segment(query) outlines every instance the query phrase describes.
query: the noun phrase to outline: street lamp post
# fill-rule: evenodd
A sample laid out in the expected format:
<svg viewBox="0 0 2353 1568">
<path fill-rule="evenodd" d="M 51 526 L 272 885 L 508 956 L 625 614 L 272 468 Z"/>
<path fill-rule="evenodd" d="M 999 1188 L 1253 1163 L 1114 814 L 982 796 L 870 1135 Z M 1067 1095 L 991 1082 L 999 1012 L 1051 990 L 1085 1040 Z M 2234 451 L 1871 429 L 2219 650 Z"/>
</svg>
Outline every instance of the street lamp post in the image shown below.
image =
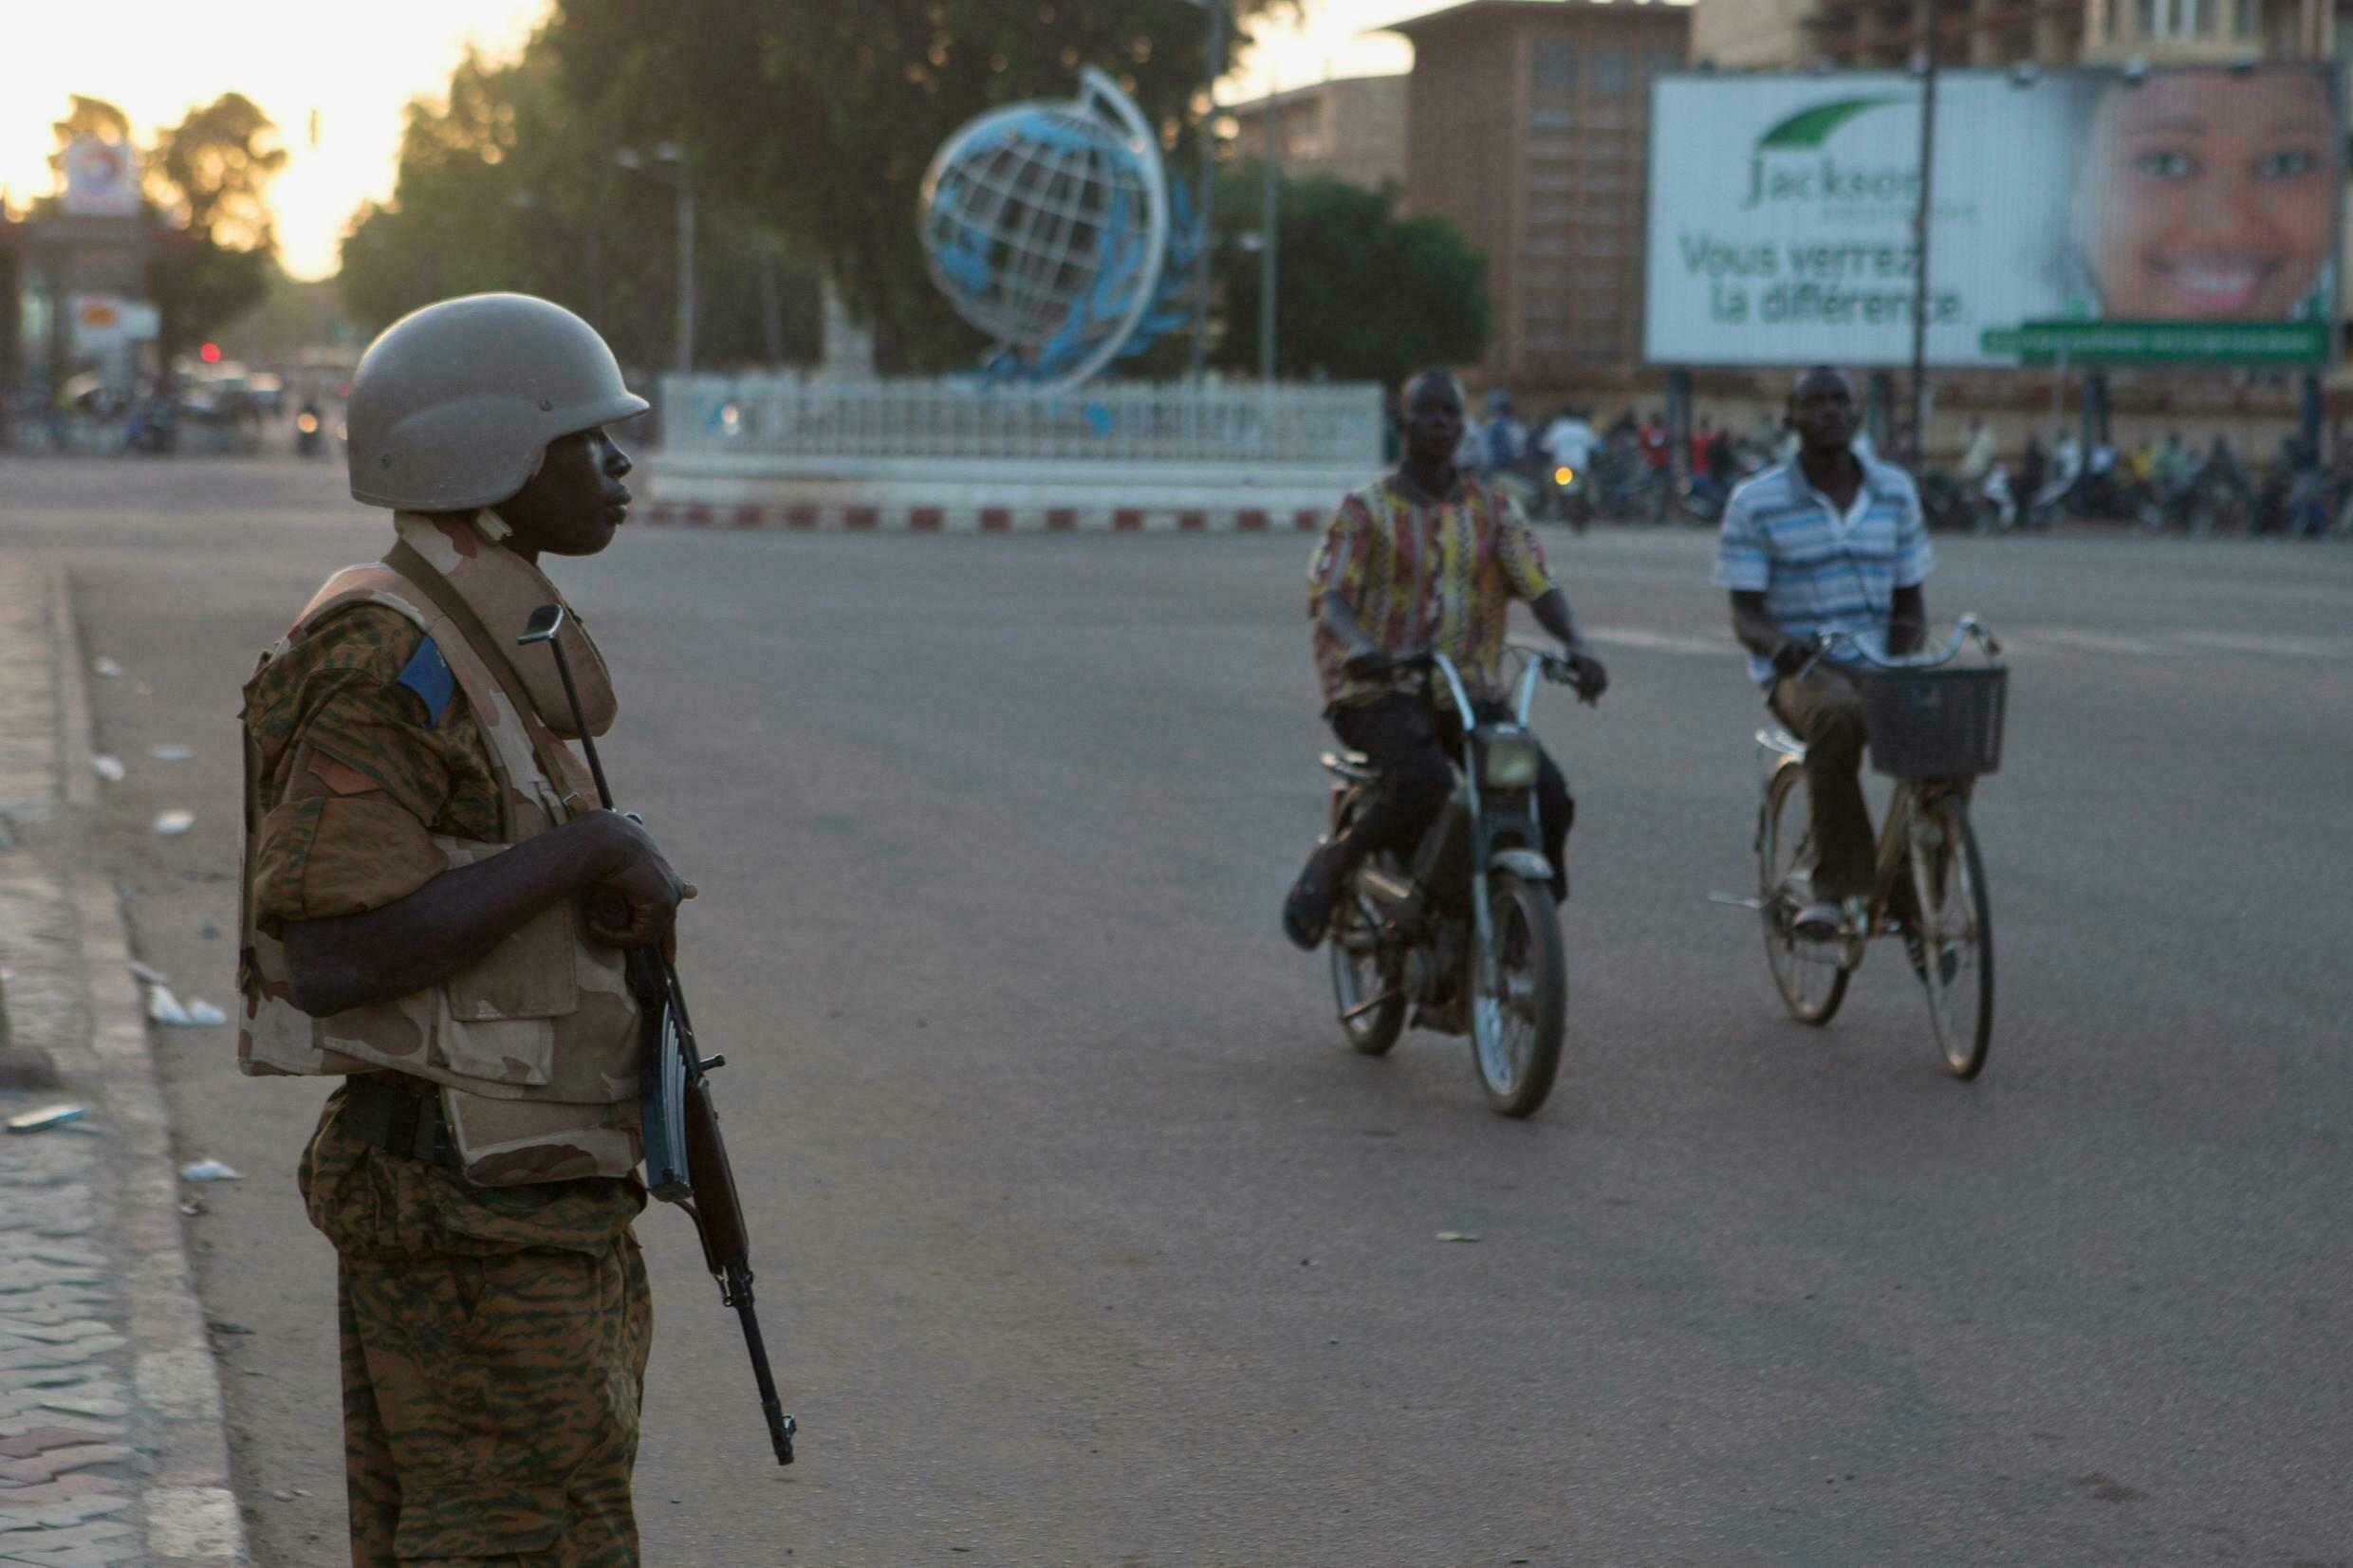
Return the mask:
<svg viewBox="0 0 2353 1568">
<path fill-rule="evenodd" d="M 1911 436 L 1912 461 L 1916 467 L 1922 461 L 1927 442 L 1926 332 L 1927 314 L 1931 304 L 1929 261 L 1933 212 L 1935 128 L 1939 64 L 1939 19 L 1936 0 L 1921 0 L 1926 27 L 1922 61 L 1923 88 L 1919 142 L 1919 178 L 1915 224 L 1916 266 L 1910 370 Z"/>
<path fill-rule="evenodd" d="M 1270 64 L 1267 110 L 1261 120 L 1267 134 L 1262 163 L 1262 199 L 1261 227 L 1263 245 L 1260 259 L 1259 373 L 1262 383 L 1270 388 L 1276 378 L 1277 287 L 1279 273 L 1279 210 L 1284 132 L 1279 83 Z"/>
<path fill-rule="evenodd" d="M 660 177 L 673 186 L 676 210 L 676 290 L 674 367 L 680 375 L 693 371 L 696 304 L 695 289 L 695 206 L 692 181 L 680 148 L 676 142 L 664 141 L 655 147 L 655 162 L 672 172 Z M 632 148 L 622 148 L 615 156 L 616 164 L 627 171 L 652 173 L 644 159 Z"/>
<path fill-rule="evenodd" d="M 1205 9 L 1208 27 L 1205 61 L 1206 109 L 1202 123 L 1197 201 L 1198 249 L 1195 293 L 1195 321 L 1191 359 L 1191 377 L 1197 385 L 1205 378 L 1211 286 L 1210 266 L 1213 232 L 1214 146 L 1217 109 L 1216 85 L 1222 61 L 1226 17 L 1226 0 L 1188 0 Z"/>
</svg>

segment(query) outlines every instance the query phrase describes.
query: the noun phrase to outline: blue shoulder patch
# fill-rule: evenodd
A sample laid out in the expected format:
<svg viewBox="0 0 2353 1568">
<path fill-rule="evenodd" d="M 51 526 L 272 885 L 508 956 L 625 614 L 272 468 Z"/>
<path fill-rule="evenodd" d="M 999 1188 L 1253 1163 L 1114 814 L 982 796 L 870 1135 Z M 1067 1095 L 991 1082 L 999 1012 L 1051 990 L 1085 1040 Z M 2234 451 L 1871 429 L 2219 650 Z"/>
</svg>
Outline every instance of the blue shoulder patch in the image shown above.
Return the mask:
<svg viewBox="0 0 2353 1568">
<path fill-rule="evenodd" d="M 437 727 L 455 691 L 454 676 L 433 638 L 428 635 L 422 640 L 414 655 L 398 676 L 396 683 L 410 690 L 419 697 L 427 710 L 427 728 Z"/>
</svg>

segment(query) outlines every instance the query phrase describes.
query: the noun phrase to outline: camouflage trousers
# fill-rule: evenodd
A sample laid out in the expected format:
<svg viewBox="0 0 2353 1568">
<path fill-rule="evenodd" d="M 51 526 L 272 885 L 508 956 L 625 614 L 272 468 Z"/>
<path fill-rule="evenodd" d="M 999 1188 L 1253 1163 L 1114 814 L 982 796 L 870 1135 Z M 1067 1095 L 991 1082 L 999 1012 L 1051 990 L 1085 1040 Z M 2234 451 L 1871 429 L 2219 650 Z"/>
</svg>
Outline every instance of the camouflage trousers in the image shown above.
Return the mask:
<svg viewBox="0 0 2353 1568">
<path fill-rule="evenodd" d="M 630 1490 L 652 1319 L 646 1271 L 626 1222 L 644 1202 L 637 1184 L 602 1179 L 500 1190 L 472 1189 L 445 1172 L 358 1144 L 336 1124 L 340 1096 L 330 1104 L 303 1167 L 304 1187 L 314 1222 L 336 1242 L 346 1479 L 354 1568 L 434 1562 L 455 1568 L 637 1568 L 639 1559 Z"/>
</svg>

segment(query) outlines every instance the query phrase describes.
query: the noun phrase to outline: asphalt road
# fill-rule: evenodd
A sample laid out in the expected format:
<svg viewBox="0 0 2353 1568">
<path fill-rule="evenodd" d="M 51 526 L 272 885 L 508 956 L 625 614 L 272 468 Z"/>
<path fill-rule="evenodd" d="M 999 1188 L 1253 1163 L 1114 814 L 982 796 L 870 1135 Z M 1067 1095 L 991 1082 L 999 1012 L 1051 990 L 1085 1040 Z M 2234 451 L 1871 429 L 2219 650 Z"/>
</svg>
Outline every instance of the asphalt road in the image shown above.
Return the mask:
<svg viewBox="0 0 2353 1568">
<path fill-rule="evenodd" d="M 760 1251 L 763 1311 L 805 1443 L 792 1471 L 769 1463 L 735 1333 L 675 1214 L 645 1218 L 659 1319 L 638 1492 L 651 1564 L 2306 1563 L 2353 1561 L 2353 1208 L 2346 1045 L 2353 553 L 2334 546 L 2113 540 L 1941 541 L 1931 609 L 1984 614 L 2015 648 L 2008 767 L 1978 798 L 2003 985 L 1991 1066 L 1973 1086 L 1946 1079 L 1900 958 L 1877 950 L 1826 1034 L 1781 1018 L 1751 918 L 1705 900 L 1749 884 L 1758 711 L 1727 642 L 1704 535 L 1549 535 L 1559 574 L 1614 665 L 1599 712 L 1547 692 L 1537 718 L 1578 787 L 1568 1063 L 1547 1113 L 1516 1125 L 1485 1110 L 1461 1042 L 1414 1035 L 1385 1062 L 1352 1057 L 1331 1023 L 1323 968 L 1279 939 L 1275 906 L 1322 810 L 1299 537 L 837 537 L 642 529 L 562 576 L 608 650 L 624 705 L 607 767 L 702 893 L 683 933 L 698 1024 L 733 1063 L 718 1077 Z M 101 742 L 126 759 L 97 850 L 133 890 L 139 946 L 191 995 L 227 1002 L 233 921 L 236 687 L 320 576 L 386 537 L 322 466 L 0 461 L 0 559 L 71 562 L 87 645 L 127 672 L 97 686 Z M 321 1086 L 236 1078 L 225 1031 L 163 1039 L 180 1149 L 243 1169 L 190 1225 L 224 1357 L 249 1517 L 271 1568 L 332 1561 L 341 1534 L 330 1250 L 304 1224 L 289 1178 Z M 184 839 L 146 833 L 163 805 L 198 811 Z"/>
</svg>

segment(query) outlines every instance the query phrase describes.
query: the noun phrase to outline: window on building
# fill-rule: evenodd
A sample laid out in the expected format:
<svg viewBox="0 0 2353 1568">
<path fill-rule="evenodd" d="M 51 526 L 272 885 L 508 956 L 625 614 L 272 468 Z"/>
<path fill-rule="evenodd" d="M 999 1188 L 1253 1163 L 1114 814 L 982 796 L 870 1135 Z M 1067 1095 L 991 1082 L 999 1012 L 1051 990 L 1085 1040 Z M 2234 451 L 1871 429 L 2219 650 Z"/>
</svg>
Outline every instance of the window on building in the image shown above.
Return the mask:
<svg viewBox="0 0 2353 1568">
<path fill-rule="evenodd" d="M 2134 0 L 2142 37 L 2154 41 L 2176 41 L 2215 36 L 2217 0 Z M 2237 13 L 2233 17 L 2234 29 L 2243 25 L 2246 14 L 2253 9 L 2253 0 L 2231 0 Z"/>
<path fill-rule="evenodd" d="M 1533 44 L 1531 62 L 1531 85 L 1538 98 L 1558 98 L 1572 95 L 1576 85 L 1576 55 L 1570 40 L 1557 38 L 1538 38 Z"/>
<path fill-rule="evenodd" d="M 2255 0 L 2232 0 L 2232 36 L 2238 40 L 2251 40 L 2258 36 L 2258 7 Z"/>
<path fill-rule="evenodd" d="M 1605 44 L 1594 47 L 1590 83 L 1592 91 L 1600 95 L 1610 96 L 1623 93 L 1628 86 L 1629 68 L 1628 52 L 1622 45 Z"/>
<path fill-rule="evenodd" d="M 1285 129 L 1284 148 L 1287 157 L 1306 161 L 1324 158 L 1331 150 L 1325 125 L 1328 104 L 1321 99 L 1312 99 L 1301 104 L 1286 109 L 1283 119 Z"/>
</svg>

